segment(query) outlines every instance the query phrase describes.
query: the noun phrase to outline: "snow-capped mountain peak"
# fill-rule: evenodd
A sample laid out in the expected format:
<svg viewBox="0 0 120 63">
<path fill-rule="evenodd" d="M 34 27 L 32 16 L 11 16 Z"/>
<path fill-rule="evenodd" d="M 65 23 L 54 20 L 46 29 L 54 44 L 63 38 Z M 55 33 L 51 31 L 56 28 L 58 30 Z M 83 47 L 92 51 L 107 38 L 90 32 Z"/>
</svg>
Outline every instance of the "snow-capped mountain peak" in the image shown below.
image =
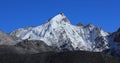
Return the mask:
<svg viewBox="0 0 120 63">
<path fill-rule="evenodd" d="M 59 13 L 59 14 L 55 16 L 51 19 L 49 21 L 54 23 L 55 22 L 59 24 L 63 23 L 63 22 L 67 23 L 71 23 L 70 22 L 66 16 L 65 17 L 64 13 Z"/>
<path fill-rule="evenodd" d="M 48 22 L 40 26 L 35 27 L 25 28 L 19 29 L 11 33 L 11 35 L 21 39 L 24 40 L 26 39 L 31 40 L 40 40 L 44 41 L 47 45 L 51 46 L 55 47 L 53 46 L 57 47 L 62 50 L 79 50 L 94 51 L 99 52 L 104 50 L 105 49 L 110 48 L 107 46 L 108 44 L 106 37 L 108 34 L 108 33 L 103 31 L 102 29 L 91 24 L 89 24 L 85 26 L 76 26 L 72 25 L 68 19 L 63 13 L 60 13 L 54 17 L 53 18 L 48 20 Z"/>
</svg>

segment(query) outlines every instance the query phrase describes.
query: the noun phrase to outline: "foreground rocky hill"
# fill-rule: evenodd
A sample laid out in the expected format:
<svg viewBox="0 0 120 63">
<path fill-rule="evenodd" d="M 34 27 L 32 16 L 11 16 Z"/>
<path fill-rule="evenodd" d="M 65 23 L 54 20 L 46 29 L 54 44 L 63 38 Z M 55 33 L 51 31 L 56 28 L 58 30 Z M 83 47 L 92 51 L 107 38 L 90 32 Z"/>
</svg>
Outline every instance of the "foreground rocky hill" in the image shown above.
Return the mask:
<svg viewBox="0 0 120 63">
<path fill-rule="evenodd" d="M 80 51 L 75 51 L 73 52 L 62 52 L 58 53 L 54 52 L 41 53 L 37 54 L 24 54 L 26 55 L 22 54 L 0 54 L 0 63 L 120 63 L 120 59 L 114 57 L 101 53 L 86 52 Z"/>
</svg>

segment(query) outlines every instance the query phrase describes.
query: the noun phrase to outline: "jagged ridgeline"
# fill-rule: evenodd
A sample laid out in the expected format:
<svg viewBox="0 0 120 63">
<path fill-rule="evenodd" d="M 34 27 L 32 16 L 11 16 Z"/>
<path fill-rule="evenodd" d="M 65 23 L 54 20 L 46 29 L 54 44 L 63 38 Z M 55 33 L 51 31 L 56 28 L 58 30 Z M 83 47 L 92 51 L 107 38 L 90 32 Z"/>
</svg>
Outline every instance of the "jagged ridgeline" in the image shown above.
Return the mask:
<svg viewBox="0 0 120 63">
<path fill-rule="evenodd" d="M 106 32 L 101 28 L 97 26 L 91 25 L 93 24 L 84 25 L 81 23 L 74 25 L 71 24 L 69 19 L 63 14 L 65 13 L 59 13 L 59 14 L 48 20 L 47 21 L 47 22 L 39 26 L 33 27 L 21 28 L 12 32 L 9 34 L 3 33 L 5 32 L 0 31 L 0 63 L 120 63 L 118 56 L 119 58 L 120 56 L 120 29 L 113 33 L 110 33 Z"/>
<path fill-rule="evenodd" d="M 91 24 L 89 24 L 85 26 L 81 25 L 83 24 L 79 24 L 76 26 L 77 25 L 72 25 L 67 17 L 62 13 L 59 14 L 50 19 L 49 20 L 48 22 L 42 25 L 34 27 L 23 28 L 13 31 L 10 35 L 14 37 L 16 37 L 22 40 L 40 40 L 44 42 L 49 46 L 56 47 L 60 49 L 61 50 L 67 50 L 72 51 L 77 50 L 90 51 L 97 52 L 101 52 L 106 49 L 109 49 L 109 45 L 108 42 L 107 37 L 109 34 L 101 29 L 100 27 L 97 27 Z"/>
</svg>

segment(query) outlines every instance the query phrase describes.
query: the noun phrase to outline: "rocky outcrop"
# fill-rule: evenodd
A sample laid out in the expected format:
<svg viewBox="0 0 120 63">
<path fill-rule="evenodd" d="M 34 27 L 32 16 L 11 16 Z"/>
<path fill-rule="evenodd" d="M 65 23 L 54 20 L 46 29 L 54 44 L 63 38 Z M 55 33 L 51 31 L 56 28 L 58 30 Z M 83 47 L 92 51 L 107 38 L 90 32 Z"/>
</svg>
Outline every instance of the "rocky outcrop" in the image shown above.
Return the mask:
<svg viewBox="0 0 120 63">
<path fill-rule="evenodd" d="M 56 47 L 53 47 L 49 46 L 46 44 L 45 43 L 45 42 L 38 40 L 24 40 L 20 42 L 15 45 L 16 47 L 21 48 L 25 51 L 27 51 L 25 53 L 33 54 L 38 53 L 45 52 L 49 52 L 53 51 L 54 52 L 58 52 L 60 50 Z"/>
</svg>

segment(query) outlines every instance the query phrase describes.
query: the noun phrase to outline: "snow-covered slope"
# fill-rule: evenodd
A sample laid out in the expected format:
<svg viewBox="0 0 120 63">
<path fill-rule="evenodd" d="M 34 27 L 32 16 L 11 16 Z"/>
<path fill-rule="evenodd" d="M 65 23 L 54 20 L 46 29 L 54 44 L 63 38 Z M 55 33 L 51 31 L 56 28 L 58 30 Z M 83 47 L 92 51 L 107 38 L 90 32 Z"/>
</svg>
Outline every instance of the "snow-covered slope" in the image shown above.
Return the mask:
<svg viewBox="0 0 120 63">
<path fill-rule="evenodd" d="M 80 50 L 91 51 L 100 52 L 110 47 L 108 47 L 108 42 L 106 36 L 109 34 L 105 32 L 101 29 L 101 28 L 93 26 L 94 25 L 89 24 L 85 26 L 81 25 L 77 26 L 72 25 L 65 15 L 62 13 L 61 13 L 57 15 L 51 19 L 48 20 L 48 22 L 40 26 L 35 27 L 23 28 L 19 29 L 15 31 L 10 34 L 12 36 L 14 36 L 21 39 L 22 40 L 28 39 L 29 40 L 41 40 L 45 42 L 46 44 L 50 46 L 54 46 L 60 48 L 62 50 Z"/>
</svg>

